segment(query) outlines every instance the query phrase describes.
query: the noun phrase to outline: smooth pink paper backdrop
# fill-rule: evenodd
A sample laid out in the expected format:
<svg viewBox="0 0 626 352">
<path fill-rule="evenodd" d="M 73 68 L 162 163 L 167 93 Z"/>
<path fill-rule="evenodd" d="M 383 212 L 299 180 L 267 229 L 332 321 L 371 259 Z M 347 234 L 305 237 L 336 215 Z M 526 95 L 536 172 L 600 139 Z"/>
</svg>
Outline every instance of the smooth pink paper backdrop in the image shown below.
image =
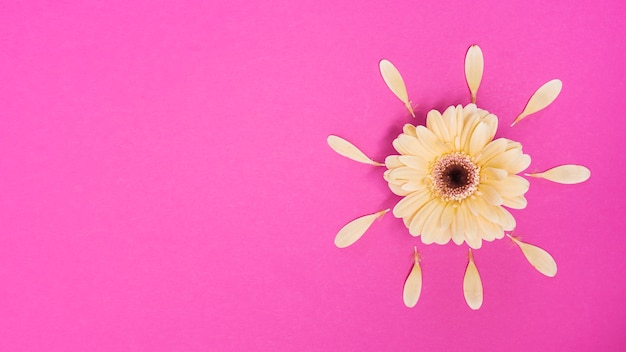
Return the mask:
<svg viewBox="0 0 626 352">
<path fill-rule="evenodd" d="M 0 351 L 197 351 L 242 350 L 359 351 L 446 350 L 483 351 L 614 351 L 626 349 L 625 210 L 624 106 L 626 47 L 624 43 L 626 6 L 620 1 L 351 1 L 231 1 L 96 1 L 78 2 L 4 1 L 0 7 Z M 383 169 L 354 163 L 333 153 L 325 143 L 327 134 L 341 134 L 379 161 L 392 152 L 391 141 L 410 119 L 378 75 L 378 60 L 388 57 L 403 73 L 411 97 L 418 105 L 418 124 L 429 109 L 469 102 L 463 75 L 464 51 L 473 43 L 482 45 L 486 66 L 478 104 L 501 117 L 500 135 L 521 141 L 533 160 L 530 171 L 539 171 L 563 163 L 581 163 L 593 170 L 590 182 L 570 187 L 532 179 L 527 210 L 514 211 L 518 224 L 515 234 L 550 251 L 559 263 L 559 274 L 551 280 L 535 271 L 509 239 L 486 244 L 475 255 L 486 293 L 481 311 L 471 311 L 463 300 L 462 279 L 467 259 L 466 247 L 423 245 L 389 214 L 352 247 L 341 251 L 333 246 L 334 235 L 349 219 L 392 206 L 397 202 L 381 177 Z M 555 77 L 565 82 L 563 92 L 553 105 L 511 129 L 507 127 L 537 87 Z M 416 244 L 423 257 L 424 289 L 415 309 L 404 308 L 401 293 Z"/>
</svg>

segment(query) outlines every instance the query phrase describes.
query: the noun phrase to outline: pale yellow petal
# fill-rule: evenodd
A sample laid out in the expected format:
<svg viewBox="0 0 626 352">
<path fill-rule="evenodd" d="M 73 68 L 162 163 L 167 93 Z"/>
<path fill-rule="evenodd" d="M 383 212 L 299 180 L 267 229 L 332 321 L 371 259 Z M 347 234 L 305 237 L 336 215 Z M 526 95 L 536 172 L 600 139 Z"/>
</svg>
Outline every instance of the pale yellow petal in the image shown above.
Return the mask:
<svg viewBox="0 0 626 352">
<path fill-rule="evenodd" d="M 477 196 L 482 196 L 489 204 L 496 205 L 501 205 L 503 201 L 501 196 L 495 188 L 485 183 L 478 185 Z"/>
<path fill-rule="evenodd" d="M 340 248 L 344 248 L 349 246 L 356 242 L 367 230 L 372 225 L 374 221 L 382 216 L 390 210 L 386 209 L 373 214 L 366 215 L 358 218 L 350 222 L 343 227 L 337 234 L 334 242 L 336 246 Z"/>
<path fill-rule="evenodd" d="M 426 220 L 421 234 L 422 238 L 422 242 L 426 244 L 434 243 L 441 244 L 446 244 L 451 238 L 451 233 L 446 229 L 442 229 L 440 226 L 442 216 L 445 209 L 445 203 L 439 202 L 438 206 L 434 208 Z"/>
<path fill-rule="evenodd" d="M 477 154 L 490 142 L 492 137 L 491 135 L 491 130 L 487 123 L 480 122 L 476 127 L 472 133 L 470 138 L 469 147 L 469 154 L 474 157 Z"/>
<path fill-rule="evenodd" d="M 472 103 L 476 103 L 476 97 L 478 89 L 480 85 L 483 73 L 484 65 L 484 61 L 482 51 L 478 45 L 472 45 L 468 50 L 465 61 L 465 71 L 466 79 L 468 86 L 470 90 Z"/>
<path fill-rule="evenodd" d="M 520 176 L 516 175 L 510 175 L 502 179 L 497 180 L 493 179 L 487 179 L 483 183 L 492 187 L 503 197 L 507 196 L 511 197 L 524 195 L 528 190 L 530 185 L 529 181 Z"/>
<path fill-rule="evenodd" d="M 392 169 L 404 166 L 404 164 L 400 161 L 399 157 L 401 157 L 398 155 L 390 155 L 385 158 L 385 165 L 388 169 Z"/>
<path fill-rule="evenodd" d="M 423 190 L 414 192 L 400 200 L 396 205 L 393 210 L 394 216 L 398 218 L 405 217 L 413 214 L 417 212 L 430 198 L 430 192 L 427 188 Z"/>
<path fill-rule="evenodd" d="M 399 161 L 403 164 L 409 167 L 425 173 L 428 173 L 428 161 L 420 157 L 415 156 L 411 155 L 402 155 L 404 156 L 400 156 Z"/>
<path fill-rule="evenodd" d="M 443 120 L 449 133 L 450 138 L 449 142 L 454 143 L 454 138 L 459 132 L 461 128 L 457 122 L 457 109 L 455 106 L 451 106 L 446 109 L 442 115 Z"/>
<path fill-rule="evenodd" d="M 584 182 L 590 178 L 590 170 L 582 165 L 562 165 L 550 169 L 546 171 L 541 173 L 537 173 L 527 174 L 529 176 L 546 179 L 555 182 L 563 184 L 575 184 Z"/>
<path fill-rule="evenodd" d="M 477 161 L 481 163 L 482 165 L 486 165 L 490 160 L 504 152 L 509 142 L 510 141 L 504 138 L 499 138 L 488 143 L 486 147 L 480 152 L 480 154 L 475 157 Z"/>
<path fill-rule="evenodd" d="M 415 258 L 413 267 L 410 273 L 405 282 L 403 292 L 403 300 L 405 305 L 410 308 L 414 307 L 417 303 L 419 299 L 421 293 L 422 285 L 422 273 L 421 268 L 419 264 L 419 258 L 416 250 L 415 253 Z"/>
<path fill-rule="evenodd" d="M 448 147 L 431 131 L 427 128 L 423 126 L 417 126 L 416 130 L 418 142 L 420 142 L 423 150 L 427 150 L 430 151 L 432 156 L 436 156 L 440 155 L 449 151 L 449 147 Z"/>
<path fill-rule="evenodd" d="M 388 175 L 388 182 L 398 183 L 396 184 L 412 181 L 418 181 L 425 177 L 427 174 L 425 171 L 412 168 L 405 166 L 393 169 L 392 169 Z"/>
<path fill-rule="evenodd" d="M 483 289 L 481 279 L 477 268 L 474 262 L 473 255 L 470 249 L 469 256 L 469 260 L 464 277 L 463 285 L 463 289 L 464 295 L 466 302 L 471 309 L 475 310 L 479 309 L 482 305 L 483 301 Z"/>
<path fill-rule="evenodd" d="M 498 207 L 493 207 L 498 217 L 497 223 L 505 230 L 507 231 L 511 231 L 515 228 L 516 224 L 516 222 L 514 218 L 510 212 L 501 206 L 496 206 Z"/>
<path fill-rule="evenodd" d="M 559 79 L 555 79 L 548 82 L 543 85 L 533 94 L 522 112 L 515 120 L 511 125 L 512 126 L 519 122 L 524 118 L 529 115 L 537 112 L 545 108 L 551 104 L 558 96 L 561 91 L 562 87 L 562 83 Z"/>
<path fill-rule="evenodd" d="M 504 196 L 503 199 L 503 204 L 501 205 L 514 209 L 522 209 L 526 208 L 527 204 L 527 199 L 523 196 Z"/>
<path fill-rule="evenodd" d="M 327 139 L 328 144 L 334 151 L 343 156 L 353 160 L 359 162 L 376 166 L 383 166 L 385 165 L 374 161 L 368 157 L 361 151 L 355 146 L 349 142 L 337 136 L 331 135 Z"/>
<path fill-rule="evenodd" d="M 490 167 L 486 167 L 482 169 L 481 170 L 481 180 L 489 181 L 496 180 L 501 180 L 507 177 L 508 173 L 506 170 Z"/>
<path fill-rule="evenodd" d="M 409 231 L 411 235 L 415 236 L 419 236 L 421 233 L 424 225 L 426 221 L 434 209 L 439 206 L 439 202 L 437 199 L 431 198 L 424 206 L 420 208 L 414 216 L 410 224 Z"/>
<path fill-rule="evenodd" d="M 393 142 L 394 147 L 400 154 L 407 155 L 422 155 L 422 148 L 419 142 L 418 142 L 417 138 L 410 136 L 406 134 L 400 134 Z"/>
<path fill-rule="evenodd" d="M 516 161 L 516 162 L 512 163 L 509 168 L 509 172 L 512 174 L 516 174 L 526 169 L 530 165 L 531 161 L 530 155 L 525 154 L 520 155 Z"/>
<path fill-rule="evenodd" d="M 393 193 L 399 196 L 405 196 L 411 193 L 413 192 L 402 189 L 402 185 L 395 184 L 391 183 L 388 183 L 388 186 Z"/>
<path fill-rule="evenodd" d="M 464 217 L 462 222 L 464 226 L 463 229 L 465 240 L 470 247 L 474 249 L 479 249 L 482 245 L 482 241 L 480 236 L 479 236 L 477 223 L 476 222 L 476 217 L 472 215 L 466 203 L 464 201 L 457 209 L 457 217 Z"/>
<path fill-rule="evenodd" d="M 439 111 L 435 110 L 430 110 L 427 115 L 426 125 L 428 129 L 432 131 L 441 141 L 451 143 L 452 139 L 449 132 L 446 124 L 444 121 L 443 117 Z"/>
<path fill-rule="evenodd" d="M 415 132 L 415 126 L 410 124 L 405 124 L 403 127 L 403 133 L 414 137 L 418 137 L 417 136 Z"/>
<path fill-rule="evenodd" d="M 402 101 L 413 117 L 415 117 L 412 107 L 409 100 L 407 91 L 406 86 L 402 77 L 397 69 L 390 61 L 384 59 L 380 61 L 379 67 L 381 74 L 386 84 L 391 91 Z"/>
<path fill-rule="evenodd" d="M 520 248 L 526 258 L 533 267 L 541 273 L 549 277 L 554 277 L 557 272 L 557 265 L 555 261 L 551 255 L 546 251 L 536 246 L 529 244 L 523 242 L 513 237 L 509 236 Z"/>
</svg>

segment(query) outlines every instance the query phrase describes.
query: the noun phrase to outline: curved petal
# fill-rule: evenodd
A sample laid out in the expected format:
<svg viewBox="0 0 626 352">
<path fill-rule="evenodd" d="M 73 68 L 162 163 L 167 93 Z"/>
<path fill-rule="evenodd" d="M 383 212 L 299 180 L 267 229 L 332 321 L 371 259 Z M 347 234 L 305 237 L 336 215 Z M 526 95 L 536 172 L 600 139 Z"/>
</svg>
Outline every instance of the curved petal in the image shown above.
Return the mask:
<svg viewBox="0 0 626 352">
<path fill-rule="evenodd" d="M 415 251 L 415 255 L 414 264 L 412 269 L 405 282 L 403 290 L 403 301 L 406 306 L 410 308 L 414 307 L 417 303 L 419 299 L 421 293 L 422 285 L 422 273 L 421 268 L 419 264 L 419 258 L 416 248 Z"/>
<path fill-rule="evenodd" d="M 477 268 L 474 262 L 473 256 L 470 249 L 469 256 L 469 260 L 468 265 L 466 269 L 464 277 L 463 286 L 464 295 L 466 302 L 471 309 L 475 310 L 479 309 L 482 305 L 483 301 L 483 289 L 481 279 Z"/>
<path fill-rule="evenodd" d="M 349 246 L 358 240 L 367 230 L 372 225 L 375 220 L 381 217 L 389 211 L 389 209 L 386 209 L 373 214 L 366 215 L 358 218 L 350 222 L 343 227 L 337 234 L 334 242 L 336 246 L 340 248 L 344 248 Z"/>
</svg>

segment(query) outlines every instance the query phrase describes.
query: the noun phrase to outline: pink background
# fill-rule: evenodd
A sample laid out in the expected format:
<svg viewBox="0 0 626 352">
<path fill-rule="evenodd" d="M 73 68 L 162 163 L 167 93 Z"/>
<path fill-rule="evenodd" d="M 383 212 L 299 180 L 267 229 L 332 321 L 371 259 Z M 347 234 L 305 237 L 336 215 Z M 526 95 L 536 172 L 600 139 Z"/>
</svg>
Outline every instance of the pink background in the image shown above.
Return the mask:
<svg viewBox="0 0 626 352">
<path fill-rule="evenodd" d="M 323 350 L 613 351 L 626 349 L 626 264 L 623 220 L 626 207 L 625 159 L 621 150 L 626 125 L 623 110 L 626 87 L 625 4 L 620 1 L 405 1 L 288 1 L 259 2 L 231 1 L 96 1 L 78 2 L 3 1 L 0 7 L 0 351 L 96 351 Z M 391 141 L 410 119 L 378 75 L 378 60 L 388 58 L 402 71 L 421 122 L 427 110 L 469 101 L 462 70 L 465 51 L 473 42 L 481 45 L 487 62 L 478 104 L 502 117 L 500 135 L 521 141 L 533 160 L 530 172 L 565 163 L 581 163 L 593 170 L 590 182 L 570 187 L 533 179 L 526 210 L 513 212 L 519 224 L 515 233 L 553 253 L 560 270 L 553 280 L 536 272 L 508 239 L 487 244 L 474 254 L 485 288 L 485 303 L 479 312 L 470 311 L 462 296 L 462 277 L 467 258 L 466 247 L 425 245 L 408 234 L 401 221 L 388 214 L 355 245 L 342 251 L 333 246 L 334 235 L 349 219 L 395 205 L 399 198 L 389 193 L 380 169 L 354 163 L 331 152 L 324 139 L 331 133 L 346 137 L 378 161 L 393 152 Z M 507 127 L 536 88 L 554 77 L 564 81 L 562 94 L 552 106 L 511 129 Z M 424 287 L 418 306 L 408 310 L 401 301 L 402 284 L 409 271 L 414 244 L 423 255 Z"/>
</svg>

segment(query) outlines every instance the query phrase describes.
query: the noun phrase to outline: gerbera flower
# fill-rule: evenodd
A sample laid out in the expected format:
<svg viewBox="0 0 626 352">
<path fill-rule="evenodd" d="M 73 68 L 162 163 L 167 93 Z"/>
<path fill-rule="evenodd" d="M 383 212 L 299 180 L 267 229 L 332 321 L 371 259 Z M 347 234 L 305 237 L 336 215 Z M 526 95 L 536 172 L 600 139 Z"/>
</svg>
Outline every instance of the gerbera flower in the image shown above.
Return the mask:
<svg viewBox="0 0 626 352">
<path fill-rule="evenodd" d="M 506 231 L 513 231 L 517 222 L 506 208 L 523 209 L 527 204 L 524 194 L 529 190 L 529 182 L 519 174 L 530 165 L 530 157 L 523 153 L 521 143 L 504 138 L 494 139 L 498 126 L 498 117 L 477 107 L 475 103 L 483 72 L 483 56 L 479 46 L 471 46 L 466 56 L 465 71 L 472 103 L 448 107 L 443 113 L 433 109 L 427 114 L 426 126 L 404 125 L 403 132 L 392 143 L 399 155 L 388 156 L 383 164 L 372 160 L 352 144 L 337 136 L 329 136 L 328 143 L 338 153 L 354 160 L 376 166 L 387 166 L 384 177 L 393 193 L 403 197 L 392 210 L 395 217 L 401 218 L 412 236 L 419 236 L 424 244 L 446 244 L 451 240 L 459 246 L 466 242 L 470 249 L 463 287 L 464 295 L 469 308 L 477 309 L 482 305 L 483 297 L 482 285 L 471 249 L 480 249 L 483 240 L 490 241 L 503 238 Z M 361 237 L 374 221 L 387 213 L 390 208 L 352 220 L 341 229 L 335 239 L 335 244 L 340 248 L 349 246 Z M 553 79 L 535 92 L 520 115 L 513 121 L 512 126 L 526 117 L 548 106 L 560 93 L 562 82 Z M 590 177 L 589 169 L 578 165 L 562 165 L 540 173 L 526 174 L 526 176 L 542 178 L 565 184 L 580 183 Z M 556 263 L 549 253 L 540 248 L 509 236 L 536 269 L 547 276 L 556 275 Z M 381 60 L 380 65 L 381 73 L 390 90 L 402 101 L 411 115 L 415 116 L 404 82 L 397 69 L 388 60 Z M 403 298 L 406 305 L 412 307 L 417 303 L 421 290 L 422 275 L 417 248 L 415 248 L 413 268 L 405 283 Z"/>
</svg>

